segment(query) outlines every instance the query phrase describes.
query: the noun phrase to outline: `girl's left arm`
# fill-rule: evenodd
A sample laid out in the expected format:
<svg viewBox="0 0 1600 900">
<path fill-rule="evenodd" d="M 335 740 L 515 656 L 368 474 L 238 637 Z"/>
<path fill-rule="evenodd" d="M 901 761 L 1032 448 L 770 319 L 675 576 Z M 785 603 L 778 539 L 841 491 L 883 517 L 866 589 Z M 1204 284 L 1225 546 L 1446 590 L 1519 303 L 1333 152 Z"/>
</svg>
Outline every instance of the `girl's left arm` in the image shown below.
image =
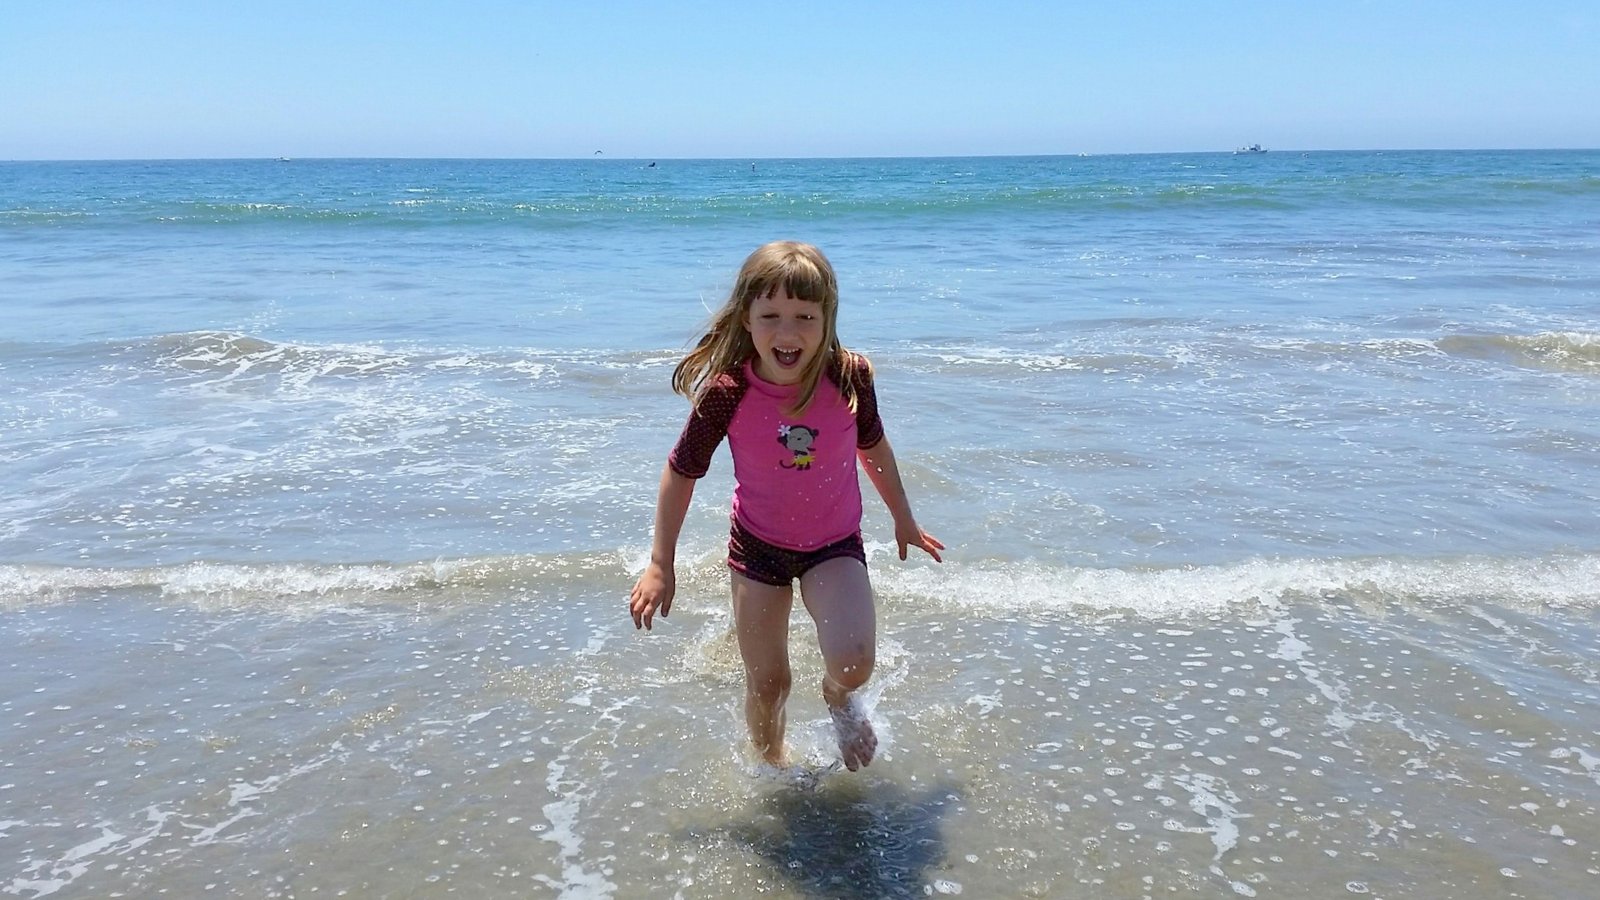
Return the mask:
<svg viewBox="0 0 1600 900">
<path fill-rule="evenodd" d="M 889 439 L 885 436 L 870 448 L 858 450 L 858 456 L 870 480 L 885 503 L 893 519 L 900 560 L 906 559 L 908 546 L 916 546 L 928 553 L 935 561 L 943 561 L 939 553 L 945 546 L 936 538 L 921 529 L 915 520 Z"/>
</svg>

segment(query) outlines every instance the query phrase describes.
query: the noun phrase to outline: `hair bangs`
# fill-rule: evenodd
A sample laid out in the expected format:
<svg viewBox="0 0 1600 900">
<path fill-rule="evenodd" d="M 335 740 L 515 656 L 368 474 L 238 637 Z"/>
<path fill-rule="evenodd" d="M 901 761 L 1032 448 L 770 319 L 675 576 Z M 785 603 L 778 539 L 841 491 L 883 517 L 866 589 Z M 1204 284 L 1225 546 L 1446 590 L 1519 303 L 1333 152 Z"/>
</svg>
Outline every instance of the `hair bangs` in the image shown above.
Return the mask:
<svg viewBox="0 0 1600 900">
<path fill-rule="evenodd" d="M 785 293 L 795 298 L 831 307 L 837 303 L 837 285 L 830 267 L 802 252 L 770 253 L 764 259 L 754 260 L 755 266 L 748 272 L 741 299 L 746 304 L 756 298 L 774 296 Z"/>
</svg>

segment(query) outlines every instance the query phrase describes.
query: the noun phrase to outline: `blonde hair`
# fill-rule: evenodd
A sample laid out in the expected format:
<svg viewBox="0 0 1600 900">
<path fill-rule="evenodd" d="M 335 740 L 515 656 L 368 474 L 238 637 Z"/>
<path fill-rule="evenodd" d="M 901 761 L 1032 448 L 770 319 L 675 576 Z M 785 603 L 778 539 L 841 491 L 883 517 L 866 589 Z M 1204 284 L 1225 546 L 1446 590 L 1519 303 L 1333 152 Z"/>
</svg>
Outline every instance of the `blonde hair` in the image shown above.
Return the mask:
<svg viewBox="0 0 1600 900">
<path fill-rule="evenodd" d="M 844 400 L 853 413 L 857 404 L 856 384 L 847 364 L 853 357 L 841 345 L 836 332 L 838 289 L 835 272 L 824 254 L 813 245 L 792 241 L 775 241 L 762 246 L 747 256 L 726 302 L 713 316 L 705 334 L 677 366 L 672 377 L 672 388 L 697 404 L 716 376 L 736 370 L 757 353 L 745 323 L 752 301 L 784 292 L 795 298 L 821 304 L 824 330 L 823 346 L 799 374 L 800 390 L 790 414 L 798 415 L 808 407 L 825 372 L 832 372 Z"/>
</svg>

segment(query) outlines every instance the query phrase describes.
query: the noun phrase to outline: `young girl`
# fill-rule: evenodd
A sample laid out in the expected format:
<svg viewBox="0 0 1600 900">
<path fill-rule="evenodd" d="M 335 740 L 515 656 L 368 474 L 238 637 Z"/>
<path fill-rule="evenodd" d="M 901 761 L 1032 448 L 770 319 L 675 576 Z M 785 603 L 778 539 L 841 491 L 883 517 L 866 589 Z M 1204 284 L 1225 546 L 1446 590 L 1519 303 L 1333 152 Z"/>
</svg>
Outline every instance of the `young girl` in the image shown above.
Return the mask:
<svg viewBox="0 0 1600 900">
<path fill-rule="evenodd" d="M 666 618 L 675 595 L 675 548 L 697 479 L 706 474 L 714 450 L 726 435 L 733 455 L 735 483 L 729 551 L 735 630 L 746 673 L 745 717 L 753 745 L 767 763 L 785 765 L 785 703 L 790 687 L 788 628 L 795 579 L 799 579 L 802 601 L 814 621 L 825 666 L 821 690 L 829 708 L 844 763 L 852 771 L 871 762 L 878 744 L 871 725 L 854 694 L 871 676 L 875 660 L 875 613 L 860 530 L 862 507 L 856 465 L 858 457 L 893 518 L 900 559 L 915 545 L 938 561 L 944 545 L 917 525 L 878 414 L 869 361 L 842 348 L 835 331 L 839 293 L 834 270 L 819 249 L 783 240 L 762 246 L 746 259 L 726 304 L 715 315 L 707 333 L 673 372 L 673 389 L 693 399 L 693 411 L 664 468 L 659 491 L 651 561 L 630 594 L 630 609 L 636 627 L 650 628 L 656 611 Z"/>
</svg>

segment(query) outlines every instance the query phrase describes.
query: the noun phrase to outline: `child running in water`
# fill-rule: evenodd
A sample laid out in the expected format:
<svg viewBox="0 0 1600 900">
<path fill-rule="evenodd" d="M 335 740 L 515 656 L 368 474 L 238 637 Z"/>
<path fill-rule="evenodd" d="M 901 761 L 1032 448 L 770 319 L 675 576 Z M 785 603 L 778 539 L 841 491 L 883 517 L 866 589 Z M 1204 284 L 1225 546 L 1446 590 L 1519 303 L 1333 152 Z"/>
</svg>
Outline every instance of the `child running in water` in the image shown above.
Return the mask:
<svg viewBox="0 0 1600 900">
<path fill-rule="evenodd" d="M 872 762 L 878 744 L 873 728 L 854 693 L 870 679 L 875 661 L 875 612 L 860 529 L 862 506 L 856 467 L 858 457 L 892 516 L 901 560 L 913 545 L 939 561 L 943 544 L 920 528 L 913 516 L 891 447 L 878 417 L 872 366 L 865 357 L 844 350 L 836 334 L 838 291 L 835 273 L 820 249 L 799 242 L 781 241 L 761 246 L 746 259 L 727 302 L 714 316 L 707 333 L 674 371 L 673 388 L 692 399 L 693 409 L 661 475 L 651 560 L 630 594 L 630 611 L 636 626 L 650 629 L 655 613 L 667 617 L 675 594 L 675 549 L 697 479 L 706 475 L 714 449 L 727 436 L 732 453 L 735 479 L 729 545 L 734 626 L 746 674 L 745 715 L 752 743 L 766 763 L 785 766 L 785 707 L 791 683 L 787 636 L 795 578 L 804 604 L 815 623 L 825 669 L 821 685 L 845 765 L 853 771 Z"/>
</svg>

